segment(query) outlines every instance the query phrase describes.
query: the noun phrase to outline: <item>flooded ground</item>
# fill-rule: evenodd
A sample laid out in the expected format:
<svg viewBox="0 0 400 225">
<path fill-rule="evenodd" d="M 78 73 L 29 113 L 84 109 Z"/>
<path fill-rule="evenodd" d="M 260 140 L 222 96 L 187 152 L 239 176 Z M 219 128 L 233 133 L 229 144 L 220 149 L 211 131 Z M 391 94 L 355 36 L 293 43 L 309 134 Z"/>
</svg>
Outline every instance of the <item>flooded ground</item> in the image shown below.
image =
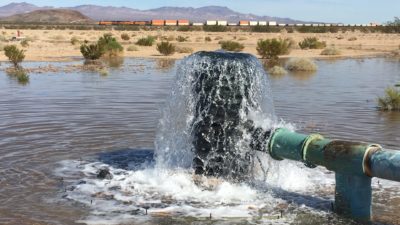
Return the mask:
<svg viewBox="0 0 400 225">
<path fill-rule="evenodd" d="M 192 207 L 211 209 L 217 214 L 217 206 L 205 200 L 213 196 L 215 201 L 226 201 L 221 215 L 230 214 L 231 220 L 235 213 L 243 217 L 239 212 L 250 211 L 254 208 L 267 209 L 261 202 L 275 203 L 268 215 L 275 218 L 281 212 L 275 207 L 291 208 L 288 203 L 300 198 L 291 192 L 322 181 L 327 184 L 316 191 L 307 194 L 315 198 L 301 197 L 300 206 L 304 205 L 322 213 L 309 213 L 306 209 L 286 214 L 288 220 L 265 218 L 269 223 L 332 224 L 332 216 L 329 211 L 330 202 L 333 196 L 332 175 L 321 169 L 314 173 L 304 169 L 311 176 L 327 174 L 327 178 L 307 180 L 308 184 L 281 184 L 287 200 L 270 193 L 260 193 L 256 189 L 228 184 L 223 190 L 232 190 L 233 195 L 215 195 L 218 191 L 197 198 L 195 203 L 187 202 L 195 196 L 170 191 L 180 186 L 172 186 L 168 189 L 154 189 L 172 198 L 153 203 L 162 203 L 197 213 L 184 215 L 186 219 L 163 219 L 169 213 L 159 211 L 152 220 L 147 220 L 143 209 L 139 212 L 117 205 L 133 201 L 145 201 L 141 199 L 120 198 L 115 201 L 107 201 L 107 196 L 94 196 L 96 189 L 105 185 L 92 179 L 94 172 L 105 164 L 114 166 L 113 173 L 115 182 L 125 182 L 125 177 L 134 177 L 144 188 L 127 197 L 139 197 L 145 195 L 147 200 L 158 199 L 159 195 L 148 196 L 147 187 L 172 185 L 170 181 L 152 170 L 151 164 L 144 170 L 134 171 L 133 167 L 151 162 L 152 152 L 161 107 L 170 91 L 175 73 L 175 62 L 162 60 L 127 59 L 122 64 L 114 64 L 107 77 L 89 72 L 31 74 L 29 84 L 22 85 L 1 71 L 0 80 L 0 223 L 11 224 L 35 224 L 109 223 L 107 213 L 130 224 L 187 223 L 193 222 L 208 224 L 213 222 L 204 218 L 206 212 L 196 211 Z M 382 58 L 366 59 L 351 59 L 332 61 L 317 61 L 319 69 L 315 74 L 291 74 L 270 78 L 277 116 L 304 132 L 319 132 L 328 137 L 375 142 L 392 149 L 400 149 L 400 113 L 379 112 L 376 108 L 376 98 L 383 94 L 384 88 L 400 81 L 400 62 Z M 375 221 L 392 224 L 400 224 L 399 208 L 400 200 L 398 184 L 374 182 L 374 201 L 373 209 Z M 182 187 L 195 189 L 188 181 L 190 176 L 184 172 L 175 177 Z M 25 63 L 25 67 L 44 65 L 48 63 Z M 115 196 L 123 192 L 107 188 Z M 220 218 L 217 223 L 228 223 L 233 220 L 225 221 Z M 75 186 L 83 180 L 87 185 Z M 243 193 L 242 197 L 237 197 L 234 193 Z M 235 223 L 245 223 L 240 219 L 236 219 Z M 91 197 L 102 201 L 91 202 Z M 138 163 L 126 159 L 139 159 Z M 123 179 L 117 180 L 120 175 L 125 175 Z M 246 224 L 253 220 L 246 219 Z M 84 191 L 83 187 L 91 188 Z"/>
</svg>

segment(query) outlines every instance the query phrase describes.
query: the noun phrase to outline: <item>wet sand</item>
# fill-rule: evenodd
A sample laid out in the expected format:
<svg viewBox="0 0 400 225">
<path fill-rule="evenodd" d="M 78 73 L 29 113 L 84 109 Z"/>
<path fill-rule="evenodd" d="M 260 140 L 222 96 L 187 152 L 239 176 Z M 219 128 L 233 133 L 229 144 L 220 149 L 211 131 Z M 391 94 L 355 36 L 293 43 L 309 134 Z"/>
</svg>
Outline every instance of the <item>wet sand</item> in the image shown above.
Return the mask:
<svg viewBox="0 0 400 225">
<path fill-rule="evenodd" d="M 400 41 L 400 34 L 363 33 L 359 32 L 310 34 L 311 33 L 262 33 L 240 32 L 211 32 L 195 31 L 191 32 L 165 31 L 112 31 L 113 35 L 122 43 L 125 49 L 124 56 L 129 57 L 154 58 L 166 58 L 156 51 L 156 45 L 149 47 L 135 45 L 135 42 L 140 38 L 150 35 L 159 37 L 157 42 L 160 42 L 162 38 L 171 40 L 177 47 L 188 47 L 196 51 L 204 50 L 209 51 L 220 49 L 219 41 L 224 40 L 233 40 L 242 43 L 245 47 L 243 52 L 249 53 L 257 55 L 256 47 L 258 39 L 275 38 L 291 38 L 297 43 L 307 37 L 317 37 L 319 40 L 327 42 L 327 46 L 334 46 L 342 51 L 339 56 L 324 56 L 320 55 L 322 49 L 312 50 L 300 50 L 297 44 L 289 55 L 282 56 L 283 58 L 292 57 L 322 58 L 341 57 L 357 57 L 372 56 L 388 54 L 392 51 L 399 49 Z M 79 48 L 80 44 L 71 45 L 71 38 L 75 37 L 81 42 L 85 40 L 94 42 L 105 33 L 110 31 L 50 30 L 20 30 L 23 36 L 29 39 L 29 46 L 23 47 L 26 51 L 26 61 L 47 61 L 51 62 L 76 60 L 82 58 Z M 0 35 L 10 40 L 12 36 L 16 36 L 17 30 L 11 30 L 1 29 Z M 176 53 L 167 58 L 179 59 L 191 53 Z M 0 41 L 0 45 L 15 44 L 22 48 L 19 42 L 15 41 L 3 42 Z M 187 37 L 188 41 L 178 43 L 175 39 L 179 36 Z M 121 39 L 121 33 L 126 33 L 130 36 L 130 40 L 126 41 Z M 129 46 L 135 46 L 138 51 L 128 51 Z M 0 54 L 0 61 L 6 61 L 4 54 Z M 210 37 L 212 41 L 207 43 L 204 37 Z M 349 40 L 355 36 L 356 40 Z"/>
</svg>

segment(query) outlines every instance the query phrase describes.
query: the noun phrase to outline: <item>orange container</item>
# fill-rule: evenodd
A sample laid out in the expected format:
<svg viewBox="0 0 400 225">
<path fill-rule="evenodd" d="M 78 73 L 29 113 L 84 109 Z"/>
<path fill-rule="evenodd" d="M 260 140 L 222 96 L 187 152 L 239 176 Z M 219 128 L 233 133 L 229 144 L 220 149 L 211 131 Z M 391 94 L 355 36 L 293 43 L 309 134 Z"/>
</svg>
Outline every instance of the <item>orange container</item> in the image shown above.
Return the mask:
<svg viewBox="0 0 400 225">
<path fill-rule="evenodd" d="M 165 25 L 170 26 L 176 26 L 177 24 L 177 20 L 165 20 Z"/>
<path fill-rule="evenodd" d="M 243 20 L 239 22 L 239 25 L 242 26 L 248 26 L 249 25 L 249 21 L 245 21 Z"/>
<path fill-rule="evenodd" d="M 189 20 L 178 20 L 178 25 L 185 26 L 189 25 Z"/>
<path fill-rule="evenodd" d="M 164 24 L 164 20 L 152 20 L 151 23 L 153 26 L 163 26 Z"/>
</svg>

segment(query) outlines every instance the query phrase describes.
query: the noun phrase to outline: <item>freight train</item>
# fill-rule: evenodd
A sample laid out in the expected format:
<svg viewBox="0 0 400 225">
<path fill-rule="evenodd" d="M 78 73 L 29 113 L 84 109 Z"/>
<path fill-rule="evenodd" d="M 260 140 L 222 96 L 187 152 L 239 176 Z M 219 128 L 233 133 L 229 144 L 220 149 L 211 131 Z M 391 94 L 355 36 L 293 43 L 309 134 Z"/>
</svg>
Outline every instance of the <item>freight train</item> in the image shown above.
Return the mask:
<svg viewBox="0 0 400 225">
<path fill-rule="evenodd" d="M 157 19 L 149 21 L 99 21 L 98 24 L 101 25 L 125 25 L 148 26 L 218 26 L 277 26 L 297 26 L 297 27 L 301 26 L 326 27 L 337 26 L 360 27 L 364 27 L 383 26 L 376 23 L 360 24 L 348 24 L 338 23 L 334 24 L 322 23 L 293 24 L 278 23 L 275 21 L 254 21 L 242 20 L 236 23 L 234 23 L 222 20 L 208 20 L 204 22 L 191 22 L 187 19 L 175 20 L 162 20 Z"/>
</svg>

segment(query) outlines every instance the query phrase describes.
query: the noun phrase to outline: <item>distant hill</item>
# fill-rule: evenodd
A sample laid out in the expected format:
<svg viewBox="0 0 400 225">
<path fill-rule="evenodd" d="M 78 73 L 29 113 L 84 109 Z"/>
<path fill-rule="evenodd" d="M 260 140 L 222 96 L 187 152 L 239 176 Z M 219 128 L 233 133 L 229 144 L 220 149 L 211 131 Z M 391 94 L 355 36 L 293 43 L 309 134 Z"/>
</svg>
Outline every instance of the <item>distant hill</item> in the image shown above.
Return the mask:
<svg viewBox="0 0 400 225">
<path fill-rule="evenodd" d="M 93 5 L 80 5 L 73 7 L 65 8 L 63 9 L 75 10 L 80 12 L 84 15 L 94 20 L 140 20 L 163 19 L 188 19 L 194 22 L 203 22 L 206 20 L 226 20 L 230 22 L 237 22 L 240 20 L 261 20 L 276 21 L 280 23 L 305 23 L 305 21 L 296 20 L 289 18 L 285 18 L 265 16 L 260 16 L 252 14 L 246 14 L 234 11 L 226 7 L 216 6 L 209 6 L 197 8 L 187 7 L 164 7 L 147 10 L 141 10 L 124 7 L 101 6 Z M 31 12 L 36 10 L 51 9 L 54 7 L 40 7 L 26 3 L 12 3 L 7 5 L 0 7 L 0 17 L 6 17 L 17 14 Z"/>
<path fill-rule="evenodd" d="M 79 12 L 74 10 L 64 9 L 42 9 L 36 10 L 31 12 L 19 14 L 14 15 L 6 17 L 0 19 L 1 21 L 16 22 L 21 22 L 30 23 L 28 22 L 36 23 L 40 22 L 41 23 L 90 23 L 94 22 L 93 20 Z"/>
</svg>

